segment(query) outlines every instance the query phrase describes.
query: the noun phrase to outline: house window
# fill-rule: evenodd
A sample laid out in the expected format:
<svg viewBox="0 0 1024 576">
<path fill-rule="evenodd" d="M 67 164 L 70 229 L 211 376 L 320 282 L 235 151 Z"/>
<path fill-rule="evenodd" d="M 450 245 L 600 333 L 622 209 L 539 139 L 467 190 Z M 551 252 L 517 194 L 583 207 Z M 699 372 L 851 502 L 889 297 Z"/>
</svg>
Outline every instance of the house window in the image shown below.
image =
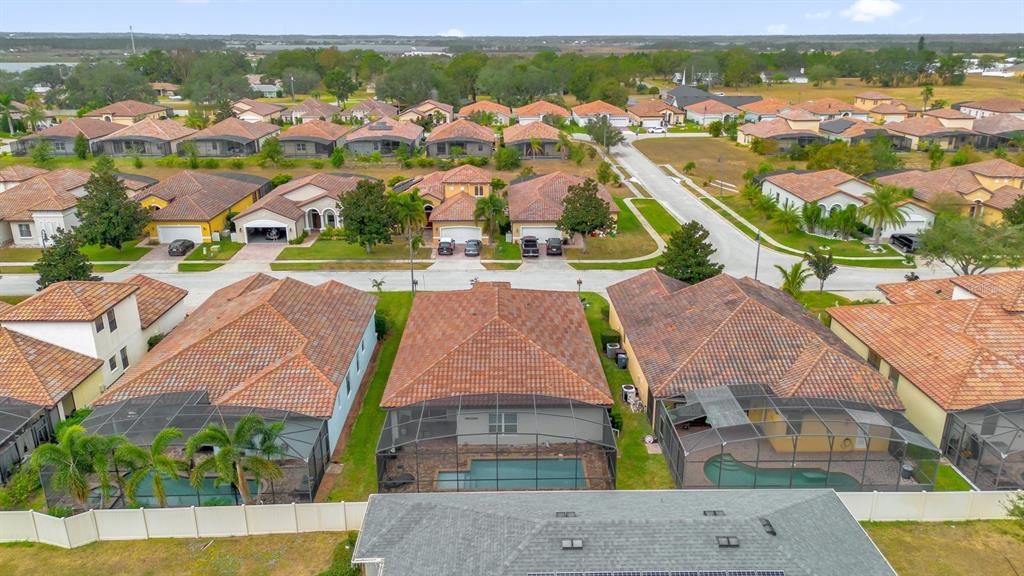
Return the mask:
<svg viewBox="0 0 1024 576">
<path fill-rule="evenodd" d="M 484 195 L 484 186 L 482 185 L 475 185 L 474 188 L 474 196 L 479 197 L 485 196 Z"/>
<path fill-rule="evenodd" d="M 122 367 L 126 369 L 130 365 L 129 361 L 126 347 L 123 347 L 120 351 L 120 355 Z"/>
<path fill-rule="evenodd" d="M 352 395 L 351 394 L 351 386 L 350 375 L 346 374 L 345 382 L 346 390 L 346 396 Z"/>
<path fill-rule="evenodd" d="M 23 223 L 18 225 L 19 235 L 22 238 L 29 238 L 32 236 L 31 229 L 31 225 Z"/>
<path fill-rule="evenodd" d="M 892 383 L 894 387 L 897 386 L 901 375 L 899 371 L 890 365 L 888 380 Z"/>
<path fill-rule="evenodd" d="M 488 421 L 489 433 L 496 434 L 515 434 L 518 430 L 517 418 L 518 414 L 513 412 L 499 412 L 497 413 L 492 413 L 488 415 Z"/>
<path fill-rule="evenodd" d="M 210 141 L 210 147 L 212 151 L 217 151 L 218 149 L 218 144 L 216 141 L 212 141 L 211 143 Z"/>
<path fill-rule="evenodd" d="M 109 309 L 106 314 L 107 318 L 107 322 L 110 328 L 110 331 L 113 332 L 117 330 L 117 324 L 114 309 Z"/>
<path fill-rule="evenodd" d="M 358 355 L 356 355 L 355 360 L 356 371 L 358 372 L 361 368 L 360 365 L 360 360 Z"/>
<path fill-rule="evenodd" d="M 111 356 L 108 360 L 108 365 L 111 372 L 116 371 L 117 367 L 116 356 Z"/>
<path fill-rule="evenodd" d="M 296 150 L 296 151 L 301 152 L 305 152 L 306 150 L 306 143 L 299 142 L 295 144 Z"/>
<path fill-rule="evenodd" d="M 879 369 L 880 365 L 881 357 L 874 351 L 870 349 L 867 360 L 870 365 L 875 369 Z"/>
<path fill-rule="evenodd" d="M 53 149 L 56 151 L 60 151 L 62 152 L 66 150 L 65 143 L 60 141 L 56 142 L 53 142 Z"/>
<path fill-rule="evenodd" d="M 94 324 L 96 333 L 102 332 L 104 328 L 104 321 L 102 315 L 95 319 Z"/>
</svg>

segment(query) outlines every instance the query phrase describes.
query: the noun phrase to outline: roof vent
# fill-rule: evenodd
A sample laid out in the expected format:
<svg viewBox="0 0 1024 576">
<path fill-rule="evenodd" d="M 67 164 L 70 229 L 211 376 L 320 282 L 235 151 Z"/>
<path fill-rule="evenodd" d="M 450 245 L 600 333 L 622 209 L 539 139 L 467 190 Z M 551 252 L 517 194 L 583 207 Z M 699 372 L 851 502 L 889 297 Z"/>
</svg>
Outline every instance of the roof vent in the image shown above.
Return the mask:
<svg viewBox="0 0 1024 576">
<path fill-rule="evenodd" d="M 583 549 L 583 539 L 563 539 L 561 542 L 561 546 L 563 550 L 574 549 Z"/>
<path fill-rule="evenodd" d="M 719 548 L 739 548 L 739 542 L 738 537 L 732 536 L 717 536 L 716 539 Z"/>
<path fill-rule="evenodd" d="M 707 517 L 714 516 L 725 516 L 726 514 L 724 510 L 704 510 L 703 515 Z"/>
<path fill-rule="evenodd" d="M 765 532 L 772 536 L 776 536 L 777 532 L 769 519 L 762 517 L 759 520 Z"/>
<path fill-rule="evenodd" d="M 572 518 L 577 517 L 576 512 L 572 511 L 555 511 L 555 518 Z"/>
</svg>

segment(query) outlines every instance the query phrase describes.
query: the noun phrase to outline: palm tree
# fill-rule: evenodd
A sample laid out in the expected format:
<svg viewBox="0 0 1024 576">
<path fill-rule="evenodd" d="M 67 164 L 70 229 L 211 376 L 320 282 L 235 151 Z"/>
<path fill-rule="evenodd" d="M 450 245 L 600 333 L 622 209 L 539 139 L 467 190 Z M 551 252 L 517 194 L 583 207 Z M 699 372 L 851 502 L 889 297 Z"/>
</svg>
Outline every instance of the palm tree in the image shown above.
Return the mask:
<svg viewBox="0 0 1024 576">
<path fill-rule="evenodd" d="M 255 453 L 269 461 L 274 459 L 283 457 L 286 453 L 282 445 L 280 437 L 284 430 L 284 422 L 275 422 L 266 425 L 257 439 L 255 446 Z M 262 490 L 262 483 L 258 481 L 257 488 L 258 488 L 257 499 L 260 498 Z M 258 471 L 253 471 L 257 480 L 262 479 Z M 269 478 L 272 480 L 276 478 Z"/>
<path fill-rule="evenodd" d="M 121 444 L 115 451 L 115 460 L 119 463 L 125 465 L 131 472 L 124 486 L 124 492 L 128 501 L 134 503 L 138 488 L 142 481 L 148 477 L 152 479 L 153 493 L 160 507 L 167 507 L 166 492 L 164 486 L 164 478 L 171 479 L 177 478 L 178 472 L 185 470 L 188 466 L 183 462 L 175 459 L 166 453 L 171 444 L 185 435 L 179 428 L 170 427 L 162 430 L 156 435 L 147 449 L 128 443 Z"/>
<path fill-rule="evenodd" d="M 775 267 L 780 273 L 782 277 L 782 283 L 779 289 L 795 298 L 798 298 L 805 283 L 812 274 L 809 270 L 804 269 L 803 265 L 803 261 L 797 261 L 788 269 L 776 264 Z"/>
<path fill-rule="evenodd" d="M 567 157 L 572 149 L 573 145 L 570 138 L 566 132 L 563 131 L 559 133 L 559 137 L 558 150 L 563 154 L 563 158 Z"/>
<path fill-rule="evenodd" d="M 543 150 L 543 145 L 542 141 L 538 138 L 530 138 L 529 143 L 529 149 L 531 156 L 535 157 L 539 155 Z"/>
<path fill-rule="evenodd" d="M 9 94 L 0 94 L 0 111 L 6 116 L 7 120 L 8 134 L 13 135 L 14 129 L 11 114 L 13 109 L 12 98 Z"/>
<path fill-rule="evenodd" d="M 33 451 L 31 458 L 32 465 L 38 468 L 49 467 L 54 471 L 49 484 L 53 489 L 66 493 L 74 499 L 83 508 L 90 493 L 90 477 L 94 471 L 94 462 L 96 437 L 88 434 L 82 425 L 70 425 L 59 432 L 57 443 L 42 444 Z"/>
<path fill-rule="evenodd" d="M 414 271 L 414 254 L 417 246 L 414 242 L 413 232 L 419 230 L 426 222 L 426 215 L 425 210 L 426 200 L 419 195 L 418 188 L 413 188 L 409 192 L 392 195 L 390 201 L 396 213 L 398 220 L 407 232 L 410 264 L 411 285 L 415 286 Z"/>
<path fill-rule="evenodd" d="M 934 87 L 930 84 L 925 84 L 920 93 L 923 101 L 923 109 L 927 110 L 929 101 L 931 100 L 934 94 Z"/>
<path fill-rule="evenodd" d="M 115 463 L 115 453 L 120 446 L 126 443 L 126 439 L 122 436 L 105 436 L 93 435 L 90 439 L 90 447 L 92 463 L 92 468 L 98 480 L 100 489 L 100 508 L 106 508 L 106 499 L 114 479 L 119 486 L 123 483 L 119 475 L 112 478 L 110 471 Z"/>
<path fill-rule="evenodd" d="M 211 424 L 191 437 L 186 444 L 186 457 L 191 460 L 201 446 L 211 446 L 215 449 L 213 454 L 193 465 L 190 481 L 197 488 L 208 474 L 215 474 L 215 483 L 229 483 L 235 486 L 244 502 L 249 504 L 251 497 L 248 484 L 248 474 L 252 473 L 256 478 L 280 479 L 283 474 L 279 466 L 270 459 L 257 452 L 257 440 L 268 429 L 262 417 L 256 414 L 248 414 L 240 419 L 230 431 L 220 424 Z"/>
<path fill-rule="evenodd" d="M 503 198 L 492 192 L 492 193 L 485 197 L 478 198 L 473 216 L 475 221 L 483 221 L 485 227 L 492 242 L 495 241 L 495 235 L 496 229 L 501 218 L 505 214 L 506 202 Z"/>
<path fill-rule="evenodd" d="M 808 233 L 815 233 L 822 225 L 824 218 L 820 205 L 816 202 L 812 202 L 803 204 L 801 211 L 801 221 L 804 228 Z"/>
<path fill-rule="evenodd" d="M 819 281 L 819 292 L 823 291 L 824 284 L 828 277 L 838 271 L 838 267 L 834 263 L 834 259 L 831 251 L 822 251 L 817 247 L 813 246 L 808 249 L 804 256 L 804 260 L 808 265 L 812 273 Z"/>
<path fill-rule="evenodd" d="M 904 225 L 907 217 L 899 210 L 899 205 L 907 196 L 906 191 L 892 186 L 882 185 L 877 187 L 863 196 L 869 201 L 859 209 L 859 217 L 866 220 L 873 226 L 873 244 L 875 248 L 879 248 L 883 228 L 887 226 L 895 227 Z"/>
<path fill-rule="evenodd" d="M 799 227 L 801 220 L 801 214 L 794 205 L 786 205 L 777 212 L 776 217 L 777 222 L 782 228 L 784 232 L 788 234 L 793 230 Z"/>
</svg>

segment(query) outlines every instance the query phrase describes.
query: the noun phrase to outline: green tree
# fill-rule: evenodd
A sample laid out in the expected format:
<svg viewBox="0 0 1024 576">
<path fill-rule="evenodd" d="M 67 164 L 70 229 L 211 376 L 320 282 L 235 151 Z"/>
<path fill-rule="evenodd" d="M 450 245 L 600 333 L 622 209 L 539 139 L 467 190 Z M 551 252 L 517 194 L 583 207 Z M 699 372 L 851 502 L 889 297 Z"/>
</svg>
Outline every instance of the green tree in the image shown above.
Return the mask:
<svg viewBox="0 0 1024 576">
<path fill-rule="evenodd" d="M 608 228 L 612 225 L 613 221 L 608 203 L 598 195 L 598 183 L 588 177 L 583 183 L 568 186 L 566 195 L 563 199 L 563 209 L 562 214 L 557 223 L 556 227 L 571 238 L 575 232 L 585 237 L 594 231 Z"/>
<path fill-rule="evenodd" d="M 49 142 L 43 139 L 36 139 L 36 140 L 31 149 L 31 157 L 34 165 L 43 168 L 49 167 L 53 159 L 52 152 L 52 148 Z"/>
<path fill-rule="evenodd" d="M 234 111 L 232 108 L 232 101 L 225 99 L 220 99 L 216 102 L 213 117 L 214 123 L 220 122 L 226 119 L 234 116 Z"/>
<path fill-rule="evenodd" d="M 712 258 L 716 250 L 707 240 L 710 234 L 698 221 L 690 221 L 683 225 L 670 236 L 666 248 L 657 266 L 658 271 L 669 276 L 690 284 L 694 284 L 715 276 L 721 273 L 724 266 L 713 261 Z"/>
<path fill-rule="evenodd" d="M 285 88 L 294 99 L 295 94 L 307 94 L 318 87 L 321 83 L 321 79 L 318 73 L 314 70 L 302 68 L 288 68 L 280 75 Z"/>
<path fill-rule="evenodd" d="M 801 214 L 794 205 L 789 205 L 779 208 L 775 215 L 776 222 L 782 227 L 784 233 L 788 234 L 799 227 L 801 220 Z"/>
<path fill-rule="evenodd" d="M 780 272 L 782 282 L 780 288 L 781 291 L 795 298 L 799 297 L 803 287 L 807 281 L 812 276 L 812 272 L 804 268 L 804 261 L 797 261 L 791 265 L 788 269 L 780 265 L 773 266 Z"/>
<path fill-rule="evenodd" d="M 454 56 L 445 68 L 445 75 L 450 79 L 459 95 L 468 97 L 471 101 L 476 101 L 477 95 L 477 81 L 483 69 L 488 62 L 488 56 L 480 52 L 471 51 L 461 53 Z"/>
<path fill-rule="evenodd" d="M 343 166 L 345 161 L 344 148 L 341 146 L 336 146 L 332 151 L 330 155 L 329 160 L 331 164 L 334 168 L 339 168 Z"/>
<path fill-rule="evenodd" d="M 872 242 L 875 248 L 879 248 L 883 231 L 886 226 L 896 227 L 903 226 L 906 221 L 906 216 L 900 209 L 900 205 L 909 195 L 908 190 L 886 185 L 879 185 L 871 192 L 865 193 L 864 196 L 867 201 L 859 210 L 859 217 L 869 223 L 873 228 L 873 238 Z"/>
<path fill-rule="evenodd" d="M 90 153 L 90 146 L 88 140 L 80 131 L 76 136 L 74 141 L 73 148 L 75 154 L 79 159 L 83 160 L 87 159 Z"/>
<path fill-rule="evenodd" d="M 804 255 L 804 259 L 813 274 L 819 281 L 819 292 L 823 291 L 824 285 L 827 279 L 839 270 L 835 263 L 831 251 L 823 251 L 813 245 Z"/>
<path fill-rule="evenodd" d="M 267 433 L 277 438 L 284 425 L 281 421 L 267 425 L 261 416 L 254 414 L 247 414 L 240 419 L 230 431 L 220 424 L 210 424 L 188 439 L 185 446 L 186 459 L 192 460 L 202 446 L 213 446 L 214 453 L 195 463 L 191 473 L 191 483 L 198 487 L 207 476 L 213 474 L 215 483 L 227 483 L 236 487 L 244 503 L 250 503 L 252 499 L 248 481 L 250 476 L 278 481 L 283 475 L 280 466 L 265 455 L 266 447 L 261 447 L 258 440 Z"/>
<path fill-rule="evenodd" d="M 925 84 L 922 88 L 920 93 L 923 103 L 923 109 L 928 110 L 929 101 L 931 101 L 934 95 L 934 87 L 930 84 Z"/>
<path fill-rule="evenodd" d="M 85 244 L 97 244 L 102 247 L 109 246 L 120 250 L 124 242 L 139 238 L 149 220 L 149 212 L 128 196 L 127 191 L 121 179 L 115 174 L 113 161 L 109 157 L 103 156 L 95 163 L 93 171 L 85 185 L 85 194 L 77 201 L 77 216 L 80 221 L 77 231 L 78 238 Z"/>
<path fill-rule="evenodd" d="M 518 169 L 521 165 L 520 152 L 515 148 L 511 148 L 503 146 L 497 149 L 494 157 L 496 169 L 504 171 Z"/>
<path fill-rule="evenodd" d="M 64 84 L 64 106 L 75 109 L 85 106 L 96 108 L 121 100 L 132 99 L 151 103 L 155 97 L 147 79 L 137 70 L 127 65 L 110 61 L 86 61 L 75 66 Z"/>
<path fill-rule="evenodd" d="M 835 68 L 824 64 L 820 64 L 810 67 L 807 71 L 807 79 L 816 87 L 820 87 L 827 83 L 835 85 L 838 72 Z"/>
<path fill-rule="evenodd" d="M 40 290 L 54 283 L 68 280 L 89 281 L 95 281 L 101 278 L 92 275 L 92 266 L 87 257 L 81 252 L 79 240 L 74 232 L 58 228 L 55 234 L 45 242 L 49 245 L 43 248 L 39 261 L 32 267 L 39 275 L 37 282 Z"/>
<path fill-rule="evenodd" d="M 473 215 L 475 222 L 483 222 L 485 228 L 492 243 L 497 243 L 496 235 L 499 224 L 504 217 L 507 204 L 506 200 L 496 193 L 492 191 L 488 196 L 479 198 L 477 200 Z"/>
<path fill-rule="evenodd" d="M 201 130 L 207 127 L 208 123 L 208 118 L 205 112 L 197 106 L 193 106 L 189 110 L 185 120 L 185 125 L 196 130 Z"/>
<path fill-rule="evenodd" d="M 608 151 L 613 147 L 623 142 L 625 138 L 620 129 L 612 125 L 609 119 L 605 116 L 601 116 L 595 120 L 591 120 L 586 126 L 585 131 L 591 138 L 593 142 L 602 146 Z"/>
<path fill-rule="evenodd" d="M 190 65 L 186 79 L 181 89 L 182 95 L 196 103 L 212 103 L 224 100 L 232 101 L 253 95 L 244 75 L 251 71 L 251 66 L 243 53 L 235 51 L 211 51 L 200 53 Z"/>
<path fill-rule="evenodd" d="M 980 155 L 976 152 L 973 146 L 968 144 L 959 148 L 952 157 L 950 161 L 950 166 L 960 166 L 979 161 L 981 159 Z"/>
<path fill-rule="evenodd" d="M 683 168 L 683 173 L 687 175 L 692 175 L 697 168 L 697 164 L 693 161 L 688 161 Z"/>
<path fill-rule="evenodd" d="M 438 99 L 447 102 L 457 100 L 454 87 L 450 81 L 435 64 L 434 60 L 424 57 L 416 56 L 395 59 L 377 82 L 376 90 L 379 97 L 395 101 L 401 106 L 410 106 L 429 98 L 436 94 Z"/>
<path fill-rule="evenodd" d="M 389 201 L 393 208 L 397 222 L 404 227 L 407 233 L 410 265 L 410 271 L 411 285 L 415 286 L 413 261 L 416 248 L 422 240 L 421 236 L 414 237 L 414 232 L 420 231 L 427 220 L 425 210 L 426 200 L 419 195 L 418 188 L 414 188 L 408 192 L 390 195 Z"/>
<path fill-rule="evenodd" d="M 999 225 L 988 225 L 973 219 L 949 215 L 937 217 L 933 224 L 920 235 L 920 246 L 917 252 L 929 265 L 938 262 L 950 269 L 954 274 L 963 275 L 980 274 L 997 265 L 1019 266 L 1024 258 L 1024 227 L 1010 225 L 1006 223 Z"/>
<path fill-rule="evenodd" d="M 56 443 L 43 443 L 32 452 L 32 465 L 39 469 L 48 468 L 52 474 L 50 481 L 51 488 L 71 496 L 80 507 L 84 508 L 90 494 L 90 480 L 96 473 L 97 454 L 105 447 L 98 441 L 98 437 L 88 434 L 80 424 L 63 427 L 58 434 Z"/>
<path fill-rule="evenodd" d="M 816 202 L 804 203 L 801 209 L 801 222 L 804 230 L 810 233 L 815 233 L 821 228 L 824 219 L 824 215 L 820 205 Z"/>
<path fill-rule="evenodd" d="M 0 95 L 0 112 L 6 117 L 7 131 L 9 135 L 14 135 L 14 127 L 11 115 L 14 109 L 12 105 L 13 97 L 9 94 L 5 93 Z"/>
<path fill-rule="evenodd" d="M 284 158 L 284 151 L 278 137 L 273 136 L 264 141 L 259 156 L 260 160 L 272 162 L 279 166 Z"/>
<path fill-rule="evenodd" d="M 1024 195 L 1018 197 L 1010 207 L 1003 210 L 1003 217 L 1005 221 L 1012 225 L 1019 226 L 1024 224 Z"/>
<path fill-rule="evenodd" d="M 335 97 L 339 107 L 344 108 L 345 103 L 349 96 L 356 92 L 360 87 L 359 82 L 353 78 L 352 74 L 349 70 L 345 70 L 338 68 L 330 69 L 324 76 L 323 81 L 325 89 Z"/>
<path fill-rule="evenodd" d="M 389 203 L 384 182 L 372 180 L 360 180 L 355 189 L 344 196 L 344 202 L 340 204 L 340 212 L 344 223 L 343 236 L 349 242 L 365 247 L 367 253 L 371 253 L 374 245 L 392 243 L 391 232 L 398 223 L 393 206 Z"/>
<path fill-rule="evenodd" d="M 823 225 L 826 229 L 834 231 L 844 238 L 849 238 L 853 236 L 857 230 L 860 221 L 857 206 L 849 205 L 832 213 L 824 220 Z"/>
<path fill-rule="evenodd" d="M 888 136 L 882 132 L 878 132 L 872 138 L 868 146 L 873 163 L 873 171 L 889 170 L 903 166 L 903 161 L 893 149 L 891 142 Z"/>
<path fill-rule="evenodd" d="M 817 170 L 836 169 L 854 176 L 859 176 L 876 170 L 876 165 L 870 144 L 862 142 L 852 146 L 840 140 L 828 144 L 819 148 L 810 155 L 807 165 L 808 169 Z"/>
<path fill-rule="evenodd" d="M 611 164 L 609 162 L 602 160 L 598 166 L 596 172 L 597 181 L 601 184 L 609 184 L 612 180 L 613 172 Z"/>
<path fill-rule="evenodd" d="M 709 123 L 706 127 L 709 134 L 713 137 L 717 138 L 721 136 L 723 132 L 723 124 L 720 120 L 716 120 Z"/>
<path fill-rule="evenodd" d="M 936 143 L 933 142 L 927 146 L 927 154 L 929 161 L 931 171 L 937 169 L 942 165 L 945 153 L 943 149 Z"/>
</svg>

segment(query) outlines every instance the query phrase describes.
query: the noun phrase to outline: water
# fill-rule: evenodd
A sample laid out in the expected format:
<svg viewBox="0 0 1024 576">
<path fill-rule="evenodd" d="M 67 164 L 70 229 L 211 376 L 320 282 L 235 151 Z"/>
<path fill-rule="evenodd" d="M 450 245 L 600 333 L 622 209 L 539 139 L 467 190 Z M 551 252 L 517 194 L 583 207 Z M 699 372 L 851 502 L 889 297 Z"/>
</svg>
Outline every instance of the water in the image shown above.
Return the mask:
<svg viewBox="0 0 1024 576">
<path fill-rule="evenodd" d="M 827 472 L 819 468 L 755 468 L 737 461 L 729 453 L 709 458 L 704 465 L 704 473 L 709 480 L 722 488 L 762 488 L 823 488 L 828 487 L 840 491 L 856 491 L 860 489 L 860 483 L 847 473 Z M 719 469 L 721 469 L 721 476 L 719 481 Z"/>
<path fill-rule="evenodd" d="M 78 63 L 72 62 L 0 62 L 0 71 L 11 72 L 15 72 L 19 73 L 29 69 L 52 65 L 62 65 L 72 67 Z"/>
<path fill-rule="evenodd" d="M 213 478 L 205 478 L 199 488 L 193 487 L 187 478 L 179 477 L 170 479 L 163 477 L 163 483 L 168 507 L 182 507 L 218 504 L 236 504 L 234 487 L 229 484 L 222 484 L 215 487 Z M 136 491 L 136 501 L 138 505 L 147 508 L 156 508 L 160 506 L 154 495 L 152 477 L 148 474 Z M 89 504 L 99 506 L 99 488 L 95 488 L 89 498 Z M 251 494 L 255 495 L 258 486 L 256 481 L 250 479 L 248 483 Z"/>
<path fill-rule="evenodd" d="M 579 489 L 586 488 L 585 474 L 581 460 L 576 458 L 546 459 L 472 460 L 469 471 L 443 471 L 438 474 L 437 486 L 439 490 L 507 490 L 530 489 Z"/>
</svg>

